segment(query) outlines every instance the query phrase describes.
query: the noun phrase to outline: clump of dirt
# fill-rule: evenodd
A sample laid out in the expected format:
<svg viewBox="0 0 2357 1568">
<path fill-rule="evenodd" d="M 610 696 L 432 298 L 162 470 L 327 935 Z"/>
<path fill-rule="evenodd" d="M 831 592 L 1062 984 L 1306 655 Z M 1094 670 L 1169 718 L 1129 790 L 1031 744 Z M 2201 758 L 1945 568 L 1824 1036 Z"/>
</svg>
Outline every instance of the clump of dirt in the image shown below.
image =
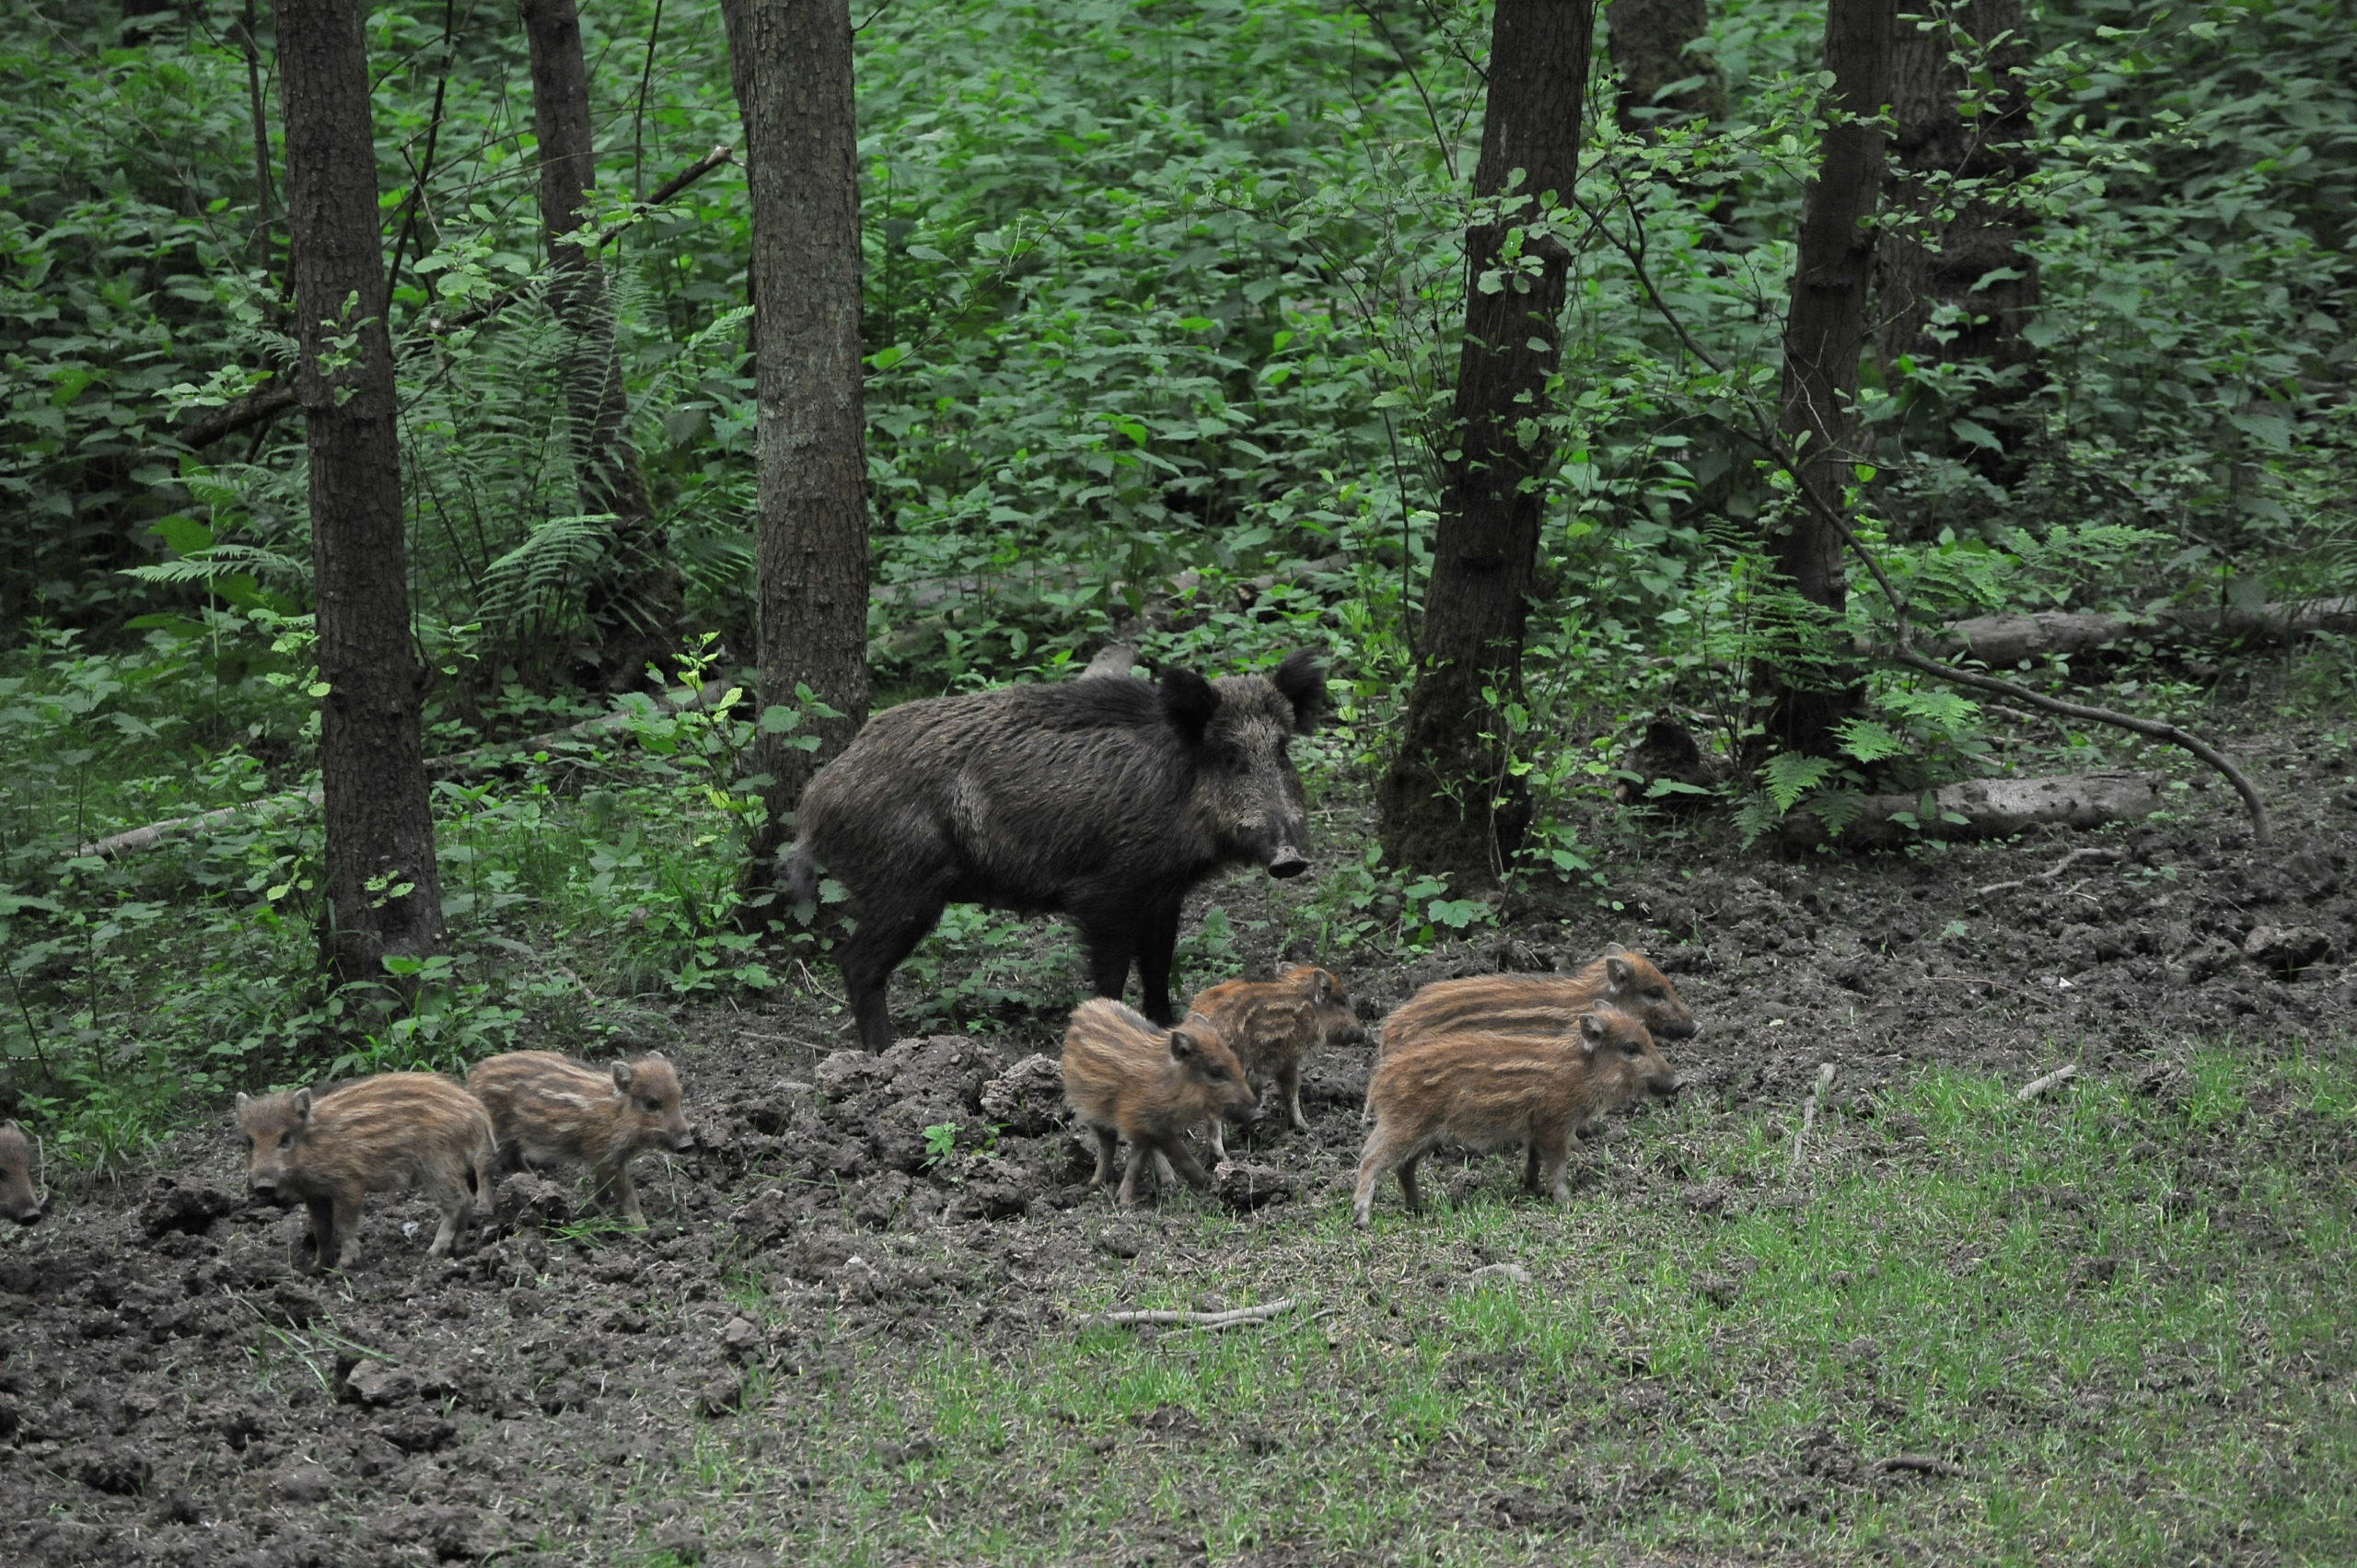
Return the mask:
<svg viewBox="0 0 2357 1568">
<path fill-rule="evenodd" d="M 701 1147 L 639 1162 L 650 1232 L 617 1232 L 573 1183 L 526 1173 L 499 1185 L 494 1215 L 447 1266 L 423 1257 L 435 1215 L 413 1196 L 371 1198 L 356 1272 L 310 1276 L 289 1263 L 301 1215 L 247 1203 L 227 1123 L 192 1130 L 159 1151 L 154 1179 L 62 1194 L 45 1224 L 0 1241 L 0 1486 L 17 1523 L 2 1557 L 37 1564 L 569 1563 L 618 1529 L 683 1558 L 706 1550 L 681 1520 L 615 1501 L 618 1476 L 691 1455 L 700 1424 L 844 1376 L 863 1336 L 977 1345 L 1016 1342 L 1056 1322 L 1077 1281 L 1151 1265 L 1201 1199 L 1124 1214 L 1086 1186 L 1093 1154 L 1065 1125 L 1052 1025 L 903 1040 L 878 1057 L 830 1047 L 848 1031 L 804 997 L 759 1013 L 683 1012 L 666 1049 L 681 1069 Z M 2195 791 L 2183 819 L 2097 837 L 1794 861 L 1674 842 L 1612 888 L 1617 912 L 1582 892 L 1514 911 L 1506 929 L 1396 962 L 1335 962 L 1371 1017 L 1433 980 L 1508 968 L 1572 970 L 1613 940 L 1646 950 L 1675 978 L 1703 1029 L 1671 1053 L 1692 1093 L 1726 1107 L 1797 1106 L 1826 1061 L 1845 1108 L 1872 1123 L 1877 1087 L 1926 1063 L 1969 1064 L 2025 1077 L 2069 1059 L 2167 1099 L 2195 1092 L 2180 1060 L 2192 1036 L 2266 1050 L 2343 1033 L 2357 1005 L 2357 795 L 2305 793 L 2300 748 L 2240 738 L 2238 753 L 2261 773 L 2284 819 L 2276 845 L 2254 847 L 2221 791 Z M 1232 1145 L 1213 1198 L 1251 1225 L 1307 1204 L 1345 1202 L 1370 1051 L 1320 1053 L 1306 1068 L 1306 1133 L 1272 1116 Z M 1914 1483 L 1866 1469 L 1831 1438 L 1763 1459 L 1803 1512 L 1828 1491 Z M 1200 896 L 1228 907 L 1253 974 L 1280 961 L 1269 883 L 1235 879 Z M 1619 1493 L 1601 1488 L 1543 1500 L 1492 1489 L 1466 1504 L 1515 1521 L 1553 1508 L 1608 1514 Z M 1779 1200 L 1712 1182 L 1670 1189 L 1699 1221 Z M 1892 1118 L 1871 1134 L 1894 1144 L 1922 1135 Z M 1736 1300 L 1747 1282 L 1730 1273 L 1701 1287 Z"/>
</svg>

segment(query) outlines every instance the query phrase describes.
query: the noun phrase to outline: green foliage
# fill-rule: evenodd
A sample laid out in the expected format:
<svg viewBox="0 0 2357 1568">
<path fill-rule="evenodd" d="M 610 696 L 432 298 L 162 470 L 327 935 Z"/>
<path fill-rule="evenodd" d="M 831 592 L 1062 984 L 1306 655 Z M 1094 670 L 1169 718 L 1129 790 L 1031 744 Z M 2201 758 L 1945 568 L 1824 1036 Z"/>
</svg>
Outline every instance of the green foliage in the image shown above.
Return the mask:
<svg viewBox="0 0 2357 1568">
<path fill-rule="evenodd" d="M 1753 691 L 1765 669 L 1841 682 L 1891 613 L 1862 583 L 1842 618 L 1814 613 L 1771 580 L 1762 540 L 1794 499 L 1738 434 L 1756 401 L 1775 401 L 1798 204 L 1818 124 L 1820 17 L 1761 0 L 1711 7 L 1727 115 L 1638 141 L 1617 134 L 1600 66 L 1574 201 L 1471 202 L 1488 14 L 1479 6 L 1337 8 L 1303 0 L 969 5 L 914 0 L 868 17 L 858 36 L 877 691 L 884 698 L 1064 676 L 1119 627 L 1156 658 L 1224 672 L 1314 645 L 1334 660 L 1339 722 L 1301 749 L 1315 806 L 1331 816 L 1381 770 L 1415 654 L 1467 290 L 1464 226 L 1503 221 L 1511 267 L 1550 234 L 1574 254 L 1560 376 L 1527 428 L 1553 450 L 1521 682 L 1490 694 L 1500 773 L 1531 796 L 1529 847 L 1507 881 L 1600 885 L 1630 821 L 1612 799 L 1624 742 L 1654 714 L 1690 722 L 1747 834 L 1807 809 L 1837 828 L 1867 790 L 1916 791 L 1995 767 L 1974 707 L 1910 678 L 1870 672 L 1835 758 L 1768 757 Z M 629 998 L 805 984 L 795 953 L 763 952 L 733 921 L 756 725 L 807 746 L 808 694 L 757 715 L 737 683 L 753 640 L 747 210 L 741 172 L 723 167 L 656 211 L 633 204 L 670 170 L 739 134 L 717 20 L 666 18 L 642 104 L 635 73 L 595 73 L 600 245 L 658 545 L 686 577 L 702 708 L 633 703 L 625 727 L 559 743 L 501 777 L 435 785 L 453 952 L 383 986 L 323 997 L 309 989 L 318 896 L 308 483 L 298 417 L 185 451 L 171 430 L 226 407 L 289 363 L 276 102 L 263 101 L 274 189 L 263 200 L 240 47 L 177 19 L 129 50 L 102 7 L 0 42 L 0 505 L 17 523 L 0 598 L 0 937 L 11 988 L 0 1075 L 33 1102 L 87 1107 L 95 1146 L 120 1147 L 179 1096 L 344 1066 L 445 1062 L 564 1027 L 602 1028 Z M 1991 611 L 2232 603 L 2357 590 L 2356 419 L 2347 396 L 2353 35 L 2320 3 L 2154 13 L 2119 0 L 2073 0 L 2034 17 L 2038 309 L 2025 476 L 2009 494 L 1914 437 L 1930 423 L 1969 447 L 2000 385 L 1974 366 L 1867 366 L 1875 463 L 1849 496 L 1918 623 Z M 435 755 L 561 727 L 606 705 L 564 687 L 580 664 L 586 585 L 621 567 L 580 501 L 563 392 L 582 361 L 545 306 L 523 48 L 510 14 L 389 11 L 369 19 L 400 386 L 411 583 Z M 1071 960 L 1014 922 L 955 912 L 911 964 L 928 1022 L 984 1028 L 1036 1019 L 1069 989 Z M 1477 930 L 1491 914 L 1370 854 L 1287 895 L 1282 936 L 1327 955 Z M 146 857 L 79 854 L 108 832 L 232 806 L 233 826 Z M 584 17 L 591 59 L 642 47 L 655 7 L 635 0 Z M 1229 973 L 1247 937 L 1225 914 L 1187 939 L 1190 970 Z M 2315 665 L 2317 702 L 2345 699 L 2347 657 Z M 2178 705 L 2193 688 L 2154 678 L 2138 698 Z"/>
</svg>

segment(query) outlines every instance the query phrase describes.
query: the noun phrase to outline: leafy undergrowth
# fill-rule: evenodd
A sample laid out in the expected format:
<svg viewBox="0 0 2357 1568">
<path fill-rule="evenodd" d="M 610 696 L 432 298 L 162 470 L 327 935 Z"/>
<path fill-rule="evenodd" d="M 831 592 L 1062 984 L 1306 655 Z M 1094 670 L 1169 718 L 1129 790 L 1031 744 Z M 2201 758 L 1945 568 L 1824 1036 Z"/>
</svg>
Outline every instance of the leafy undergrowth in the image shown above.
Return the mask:
<svg viewBox="0 0 2357 1568">
<path fill-rule="evenodd" d="M 2346 1291 L 2357 1129 L 2357 1063 L 2342 1053 L 2273 1058 L 2214 1049 L 2139 1083 L 2100 1078 L 2029 1106 L 1990 1074 L 1933 1068 L 1818 1125 L 1795 1158 L 1790 1125 L 1694 1103 L 1642 1120 L 1587 1156 L 1588 1187 L 1563 1211 L 1515 1198 L 1504 1157 L 1434 1173 L 1421 1219 L 1384 1191 L 1372 1236 L 1354 1234 L 1338 1195 L 1244 1219 L 1194 1206 L 1192 1233 L 1131 1262 L 1109 1230 L 1093 1260 L 1039 1281 L 1067 1310 L 1036 1337 L 866 1341 L 821 1376 L 782 1385 L 703 1430 L 689 1459 L 644 1472 L 635 1492 L 700 1542 L 826 1562 L 1737 1561 L 2161 1563 L 2343 1561 L 2357 1518 L 2344 1479 L 2357 1470 L 2357 1307 Z M 1119 1307 L 1225 1307 L 1282 1297 L 1298 1304 L 1262 1325 L 1219 1333 L 1108 1327 L 1088 1315 Z M 748 1274 L 737 1305 L 755 1318 L 777 1313 Z"/>
</svg>

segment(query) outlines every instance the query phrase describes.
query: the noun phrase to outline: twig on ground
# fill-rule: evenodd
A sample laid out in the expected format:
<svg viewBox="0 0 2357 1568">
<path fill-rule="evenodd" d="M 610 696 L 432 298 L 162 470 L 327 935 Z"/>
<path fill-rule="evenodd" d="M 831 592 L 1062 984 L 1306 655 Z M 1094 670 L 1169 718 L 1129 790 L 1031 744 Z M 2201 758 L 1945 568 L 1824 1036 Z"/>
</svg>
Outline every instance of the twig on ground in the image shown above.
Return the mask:
<svg viewBox="0 0 2357 1568">
<path fill-rule="evenodd" d="M 1813 1127 L 1824 1098 L 1835 1075 L 1835 1065 L 1829 1062 L 1820 1064 L 1815 1082 L 1805 1108 L 1802 1121 L 1794 1136 L 1792 1159 L 1796 1168 L 1799 1162 L 1805 1139 Z"/>
<path fill-rule="evenodd" d="M 1913 1455 L 1895 1455 L 1875 1461 L 1872 1469 L 1885 1474 L 1905 1471 L 1938 1477 L 1955 1477 L 1963 1474 L 1961 1468 L 1947 1461 L 1928 1456 Z"/>
<path fill-rule="evenodd" d="M 2084 860 L 2110 861 L 2117 858 L 2117 852 L 2109 847 L 2094 846 L 2073 849 L 2052 867 L 2030 877 L 1994 883 L 1974 890 L 1974 897 L 1982 897 L 1999 891 L 2026 886 L 2032 882 L 2054 880 L 2075 863 Z"/>
<path fill-rule="evenodd" d="M 2016 1095 L 2017 1103 L 2026 1103 L 2038 1098 L 2061 1087 L 2077 1075 L 2078 1070 L 2075 1065 L 2066 1064 L 2054 1071 L 2038 1078 L 2024 1086 Z"/>
<path fill-rule="evenodd" d="M 1288 1296 L 1268 1304 L 1212 1313 L 1167 1309 L 1124 1310 L 1094 1315 L 1090 1321 L 1132 1326 L 1175 1326 L 1214 1330 L 1261 1323 L 1297 1306 L 1297 1298 Z"/>
</svg>

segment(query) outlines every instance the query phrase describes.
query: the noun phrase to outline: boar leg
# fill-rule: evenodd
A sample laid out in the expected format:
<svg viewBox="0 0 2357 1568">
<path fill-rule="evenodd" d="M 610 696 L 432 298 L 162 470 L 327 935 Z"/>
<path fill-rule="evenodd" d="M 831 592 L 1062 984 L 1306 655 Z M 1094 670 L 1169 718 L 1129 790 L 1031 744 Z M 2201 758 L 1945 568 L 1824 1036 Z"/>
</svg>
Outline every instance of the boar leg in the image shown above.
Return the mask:
<svg viewBox="0 0 2357 1568">
<path fill-rule="evenodd" d="M 1368 1138 L 1357 1172 L 1353 1202 L 1353 1223 L 1361 1228 L 1371 1224 L 1371 1211 L 1376 1190 L 1382 1176 L 1397 1163 L 1397 1151 L 1391 1140 L 1379 1125 L 1376 1132 Z M 1412 1179 L 1403 1174 L 1403 1184 L 1410 1191 L 1412 1204 Z"/>
<path fill-rule="evenodd" d="M 1159 1144 L 1157 1152 L 1179 1178 L 1199 1191 L 1207 1191 L 1212 1185 L 1212 1178 L 1196 1157 L 1181 1144 L 1174 1140 Z"/>
<path fill-rule="evenodd" d="M 1397 1173 L 1407 1206 L 1411 1214 L 1422 1214 L 1422 1204 L 1416 1179 L 1416 1168 L 1425 1152 L 1421 1149 L 1410 1156 L 1399 1165 Z"/>
<path fill-rule="evenodd" d="M 1147 1172 L 1153 1161 L 1153 1151 L 1145 1144 L 1133 1142 L 1117 1195 L 1117 1206 L 1125 1208 L 1136 1206 L 1142 1200 L 1140 1194 L 1141 1179 Z"/>
<path fill-rule="evenodd" d="M 1153 1021 L 1166 1027 L 1174 1021 L 1169 988 L 1182 904 L 1180 900 L 1170 900 L 1149 908 L 1137 936 L 1137 962 L 1141 984 L 1141 1010 Z"/>
<path fill-rule="evenodd" d="M 468 1195 L 461 1187 L 455 1184 L 448 1190 L 435 1196 L 442 1212 L 442 1221 L 429 1248 L 428 1257 L 447 1257 L 452 1254 L 469 1206 Z"/>
<path fill-rule="evenodd" d="M 858 929 L 838 945 L 837 955 L 862 1047 L 874 1054 L 889 1049 L 893 1038 L 888 1003 L 888 978 L 936 923 L 944 905 L 940 897 L 929 891 L 917 900 L 900 902 L 896 908 L 858 910 Z"/>
<path fill-rule="evenodd" d="M 1301 1106 L 1301 1074 L 1298 1063 L 1287 1063 L 1276 1069 L 1275 1077 L 1281 1098 L 1287 1109 L 1291 1126 L 1297 1131 L 1308 1131 L 1308 1125 Z"/>
<path fill-rule="evenodd" d="M 1122 996 L 1137 947 L 1135 931 L 1126 921 L 1095 912 L 1079 918 L 1087 955 L 1094 994 L 1119 1001 Z M 1155 1023 L 1168 1025 L 1167 997 L 1163 1015 L 1157 1016 L 1149 1009 L 1143 1009 Z"/>
<path fill-rule="evenodd" d="M 1097 1142 L 1097 1156 L 1096 1167 L 1090 1182 L 1092 1188 L 1103 1187 L 1110 1180 L 1118 1148 L 1118 1135 L 1114 1129 L 1103 1126 L 1091 1127 Z"/>
<path fill-rule="evenodd" d="M 610 1201 L 629 1225 L 635 1228 L 645 1228 L 646 1223 L 626 1161 L 618 1161 L 610 1168 L 598 1171 L 598 1189 L 601 1198 L 610 1195 Z"/>
<path fill-rule="evenodd" d="M 348 1198 L 339 1196 L 332 1201 L 331 1231 L 320 1242 L 323 1268 L 346 1269 L 359 1260 L 358 1234 L 362 1207 L 362 1196 L 355 1194 Z"/>
<path fill-rule="evenodd" d="M 308 1199 L 308 1229 L 307 1238 L 311 1249 L 311 1266 L 320 1271 L 333 1266 L 331 1249 L 334 1243 L 335 1230 L 334 1209 L 331 1200 L 324 1197 Z"/>
</svg>

